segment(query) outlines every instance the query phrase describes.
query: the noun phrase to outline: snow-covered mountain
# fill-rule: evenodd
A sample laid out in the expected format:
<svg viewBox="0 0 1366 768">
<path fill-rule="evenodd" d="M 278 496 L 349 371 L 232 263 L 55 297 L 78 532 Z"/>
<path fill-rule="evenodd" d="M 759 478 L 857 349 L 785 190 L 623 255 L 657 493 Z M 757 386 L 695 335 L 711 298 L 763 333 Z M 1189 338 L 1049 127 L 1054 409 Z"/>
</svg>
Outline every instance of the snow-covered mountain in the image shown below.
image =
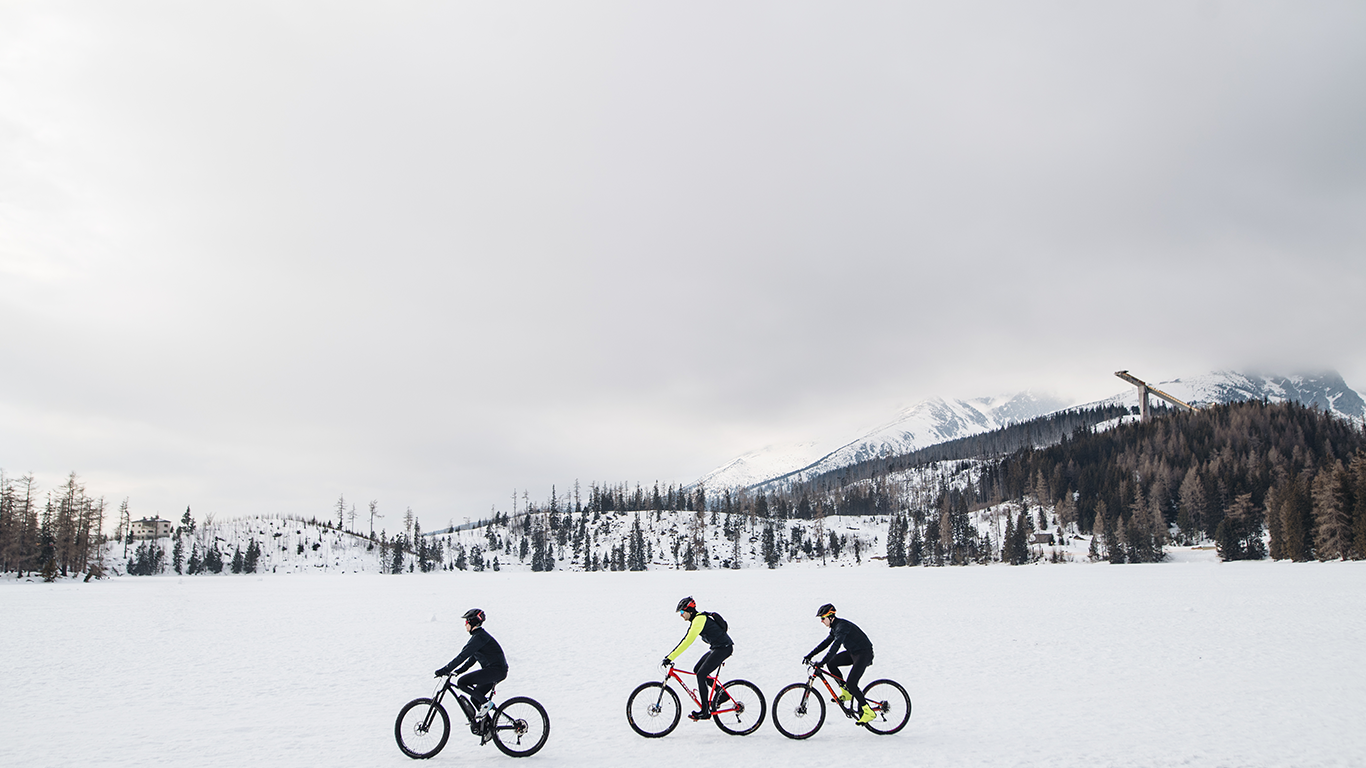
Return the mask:
<svg viewBox="0 0 1366 768">
<path fill-rule="evenodd" d="M 960 400 L 929 399 L 903 410 L 892 421 L 841 447 L 801 470 L 798 474 L 810 476 L 864 461 L 908 453 L 932 445 L 993 430 L 1060 410 L 1070 404 L 1054 397 L 1027 392 L 1013 395 Z"/>
<path fill-rule="evenodd" d="M 698 479 L 708 488 L 753 487 L 775 481 L 795 481 L 871 459 L 897 455 L 1036 418 L 1071 407 L 1084 408 L 1115 404 L 1137 407 L 1137 387 L 1127 387 L 1116 396 L 1079 406 L 1050 396 L 1027 392 L 1007 396 L 961 400 L 929 399 L 903 410 L 892 421 L 828 453 L 819 453 L 818 442 L 772 446 L 743 455 Z M 1288 401 L 1317 407 L 1359 424 L 1366 423 L 1366 401 L 1335 372 L 1285 375 L 1216 371 L 1207 374 L 1148 384 L 1192 405 L 1223 404 L 1245 400 Z M 1159 398 L 1151 398 L 1154 405 L 1163 405 Z"/>
<path fill-rule="evenodd" d="M 792 479 L 817 474 L 866 460 L 903 454 L 928 446 L 992 430 L 1047 414 L 1066 407 L 1069 403 L 1051 396 L 1026 391 L 1012 395 L 949 401 L 936 396 L 901 411 L 889 422 L 827 453 L 816 453 L 817 443 L 770 447 L 746 454 L 709 473 L 697 482 L 710 488 L 749 487 L 779 478 Z"/>
<path fill-rule="evenodd" d="M 1192 405 L 1197 406 L 1253 400 L 1263 400 L 1274 403 L 1293 402 L 1321 409 L 1358 424 L 1366 423 L 1366 400 L 1356 391 L 1349 387 L 1336 371 L 1308 374 L 1280 375 L 1226 371 L 1216 371 L 1207 374 L 1148 384 Z M 1129 387 L 1124 392 L 1090 405 L 1115 404 L 1134 406 L 1138 404 L 1137 387 Z M 1164 405 L 1159 398 L 1149 397 L 1153 405 Z"/>
<path fill-rule="evenodd" d="M 774 444 L 742 455 L 701 477 L 692 487 L 721 488 L 748 487 L 772 478 L 788 474 L 813 464 L 829 451 L 819 442 L 814 441 L 802 443 Z"/>
</svg>

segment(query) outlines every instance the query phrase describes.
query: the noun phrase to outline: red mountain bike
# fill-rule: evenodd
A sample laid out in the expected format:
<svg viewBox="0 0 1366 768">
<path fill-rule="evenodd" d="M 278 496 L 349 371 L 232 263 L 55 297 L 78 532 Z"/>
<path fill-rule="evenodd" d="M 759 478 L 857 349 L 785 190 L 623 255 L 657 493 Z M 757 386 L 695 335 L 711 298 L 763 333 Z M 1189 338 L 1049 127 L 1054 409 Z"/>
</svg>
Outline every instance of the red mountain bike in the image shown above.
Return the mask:
<svg viewBox="0 0 1366 768">
<path fill-rule="evenodd" d="M 825 695 L 849 718 L 856 719 L 860 714 L 855 700 L 851 698 L 847 703 L 840 698 L 839 691 L 844 690 L 844 680 L 832 670 L 824 670 L 817 662 L 807 662 L 810 669 L 807 682 L 795 683 L 782 689 L 774 700 L 773 710 L 775 727 L 784 735 L 793 739 L 805 739 L 815 734 L 824 722 L 826 711 Z M 897 682 L 887 679 L 878 679 L 865 686 L 862 691 L 867 702 L 876 714 L 873 720 L 862 725 L 870 731 L 879 734 L 895 734 L 906 725 L 911 715 L 911 701 L 905 689 Z M 825 686 L 826 693 L 822 694 L 815 684 L 816 679 Z"/>
<path fill-rule="evenodd" d="M 672 679 L 688 694 L 700 710 L 702 702 L 694 689 L 689 687 L 681 675 L 696 675 L 669 666 L 663 681 L 643 683 L 632 692 L 627 703 L 627 718 L 632 728 L 640 735 L 649 738 L 660 738 L 672 732 L 679 722 L 682 711 L 678 695 L 668 684 Z M 747 735 L 759 728 L 765 718 L 766 702 L 760 690 L 753 683 L 739 679 L 721 683 L 717 677 L 709 677 L 711 684 L 711 720 L 724 732 L 734 735 Z"/>
</svg>

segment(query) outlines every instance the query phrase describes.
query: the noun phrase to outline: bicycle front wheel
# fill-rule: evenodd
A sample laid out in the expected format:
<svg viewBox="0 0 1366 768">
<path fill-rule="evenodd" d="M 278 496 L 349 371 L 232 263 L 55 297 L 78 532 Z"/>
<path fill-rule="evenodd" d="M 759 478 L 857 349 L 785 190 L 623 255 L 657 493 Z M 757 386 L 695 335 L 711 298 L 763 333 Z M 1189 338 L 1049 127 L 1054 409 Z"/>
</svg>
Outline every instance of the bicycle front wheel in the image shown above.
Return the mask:
<svg viewBox="0 0 1366 768">
<path fill-rule="evenodd" d="M 904 688 L 896 682 L 888 679 L 878 679 L 867 685 L 863 690 L 864 698 L 876 713 L 874 719 L 863 725 L 870 731 L 884 735 L 893 734 L 901 730 L 908 722 L 911 715 L 912 705 L 908 694 Z"/>
<path fill-rule="evenodd" d="M 647 682 L 637 687 L 628 698 L 627 709 L 628 722 L 637 733 L 648 738 L 660 738 L 671 732 L 679 722 L 681 714 L 681 708 L 677 694 L 671 689 L 659 682 Z"/>
<path fill-rule="evenodd" d="M 808 738 L 817 732 L 823 724 L 826 713 L 826 706 L 820 692 L 815 687 L 802 683 L 794 683 L 781 690 L 775 699 L 773 705 L 774 726 L 786 737 L 799 740 Z"/>
<path fill-rule="evenodd" d="M 395 737 L 399 747 L 404 754 L 415 759 L 424 759 L 433 757 L 445 746 L 450 734 L 450 722 L 446 710 L 431 698 L 420 698 L 410 702 L 401 709 L 395 724 Z"/>
<path fill-rule="evenodd" d="M 515 697 L 505 701 L 492 716 L 493 739 L 497 747 L 508 756 L 525 757 L 533 754 L 543 747 L 548 738 L 550 728 L 549 719 L 544 707 L 534 700 L 526 697 Z"/>
<path fill-rule="evenodd" d="M 721 730 L 731 735 L 747 735 L 758 729 L 764 720 L 766 713 L 766 702 L 760 690 L 749 681 L 736 679 L 725 683 L 713 694 L 712 719 Z"/>
</svg>

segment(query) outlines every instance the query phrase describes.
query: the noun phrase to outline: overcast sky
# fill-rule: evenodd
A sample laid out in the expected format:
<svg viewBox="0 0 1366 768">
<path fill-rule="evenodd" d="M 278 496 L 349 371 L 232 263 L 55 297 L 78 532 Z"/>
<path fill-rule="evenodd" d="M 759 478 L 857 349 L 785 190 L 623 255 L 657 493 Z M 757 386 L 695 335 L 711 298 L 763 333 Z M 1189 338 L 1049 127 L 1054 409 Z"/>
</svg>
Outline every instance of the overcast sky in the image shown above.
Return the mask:
<svg viewBox="0 0 1366 768">
<path fill-rule="evenodd" d="M 407 506 L 430 528 L 509 507 L 514 488 L 541 499 L 578 481 L 687 483 L 739 454 L 779 441 L 852 439 L 927 396 L 972 397 L 1035 388 L 1086 401 L 1124 390 L 1115 369 L 1156 381 L 1228 367 L 1335 368 L 1359 391 L 1366 385 L 1366 3 L 644 2 L 1 2 L 0 7 L 0 466 L 11 477 L 32 471 L 46 490 L 74 469 L 92 492 L 141 515 L 327 514 L 341 493 L 360 510 L 375 498 L 391 531 Z"/>
</svg>

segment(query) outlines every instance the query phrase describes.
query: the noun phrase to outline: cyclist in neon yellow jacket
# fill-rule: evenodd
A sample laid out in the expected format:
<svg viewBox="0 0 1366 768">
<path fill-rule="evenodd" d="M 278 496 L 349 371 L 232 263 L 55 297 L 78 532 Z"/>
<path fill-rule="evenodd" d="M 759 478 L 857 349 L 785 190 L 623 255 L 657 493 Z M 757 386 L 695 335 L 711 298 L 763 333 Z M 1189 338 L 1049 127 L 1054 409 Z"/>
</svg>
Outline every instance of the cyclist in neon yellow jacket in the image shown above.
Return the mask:
<svg viewBox="0 0 1366 768">
<path fill-rule="evenodd" d="M 727 633 L 727 627 L 717 614 L 698 611 L 693 597 L 684 597 L 677 605 L 678 614 L 689 622 L 689 628 L 683 639 L 663 660 L 663 666 L 672 666 L 674 662 L 699 636 L 708 643 L 709 649 L 698 661 L 694 667 L 702 708 L 689 714 L 694 721 L 711 719 L 708 677 L 733 653 L 733 642 Z"/>
</svg>

